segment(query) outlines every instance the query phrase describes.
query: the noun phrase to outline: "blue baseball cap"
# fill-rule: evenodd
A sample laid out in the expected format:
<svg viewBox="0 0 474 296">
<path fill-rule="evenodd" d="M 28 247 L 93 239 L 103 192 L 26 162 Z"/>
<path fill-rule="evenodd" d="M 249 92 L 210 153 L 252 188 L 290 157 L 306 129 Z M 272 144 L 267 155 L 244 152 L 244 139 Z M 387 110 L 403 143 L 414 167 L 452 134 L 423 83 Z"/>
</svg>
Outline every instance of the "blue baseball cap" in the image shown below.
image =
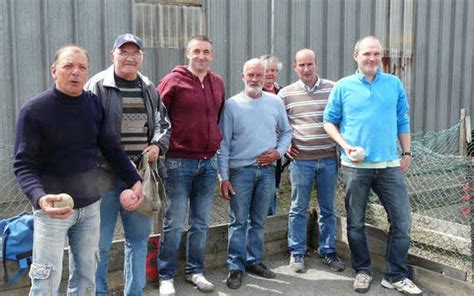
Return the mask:
<svg viewBox="0 0 474 296">
<path fill-rule="evenodd" d="M 142 49 L 143 45 L 143 43 L 141 39 L 133 34 L 127 33 L 128 34 L 123 34 L 118 36 L 115 41 L 112 50 L 114 50 L 117 48 L 119 48 L 126 43 L 132 43 L 136 45 L 141 49 Z"/>
</svg>

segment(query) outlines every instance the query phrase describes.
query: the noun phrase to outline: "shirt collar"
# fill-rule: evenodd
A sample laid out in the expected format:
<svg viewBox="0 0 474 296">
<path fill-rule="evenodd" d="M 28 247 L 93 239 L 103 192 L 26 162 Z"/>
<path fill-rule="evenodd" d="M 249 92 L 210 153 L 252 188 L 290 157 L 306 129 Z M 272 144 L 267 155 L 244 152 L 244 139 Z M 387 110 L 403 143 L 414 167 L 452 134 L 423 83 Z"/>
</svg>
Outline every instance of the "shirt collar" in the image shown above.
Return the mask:
<svg viewBox="0 0 474 296">
<path fill-rule="evenodd" d="M 363 73 L 360 72 L 358 68 L 355 72 L 356 77 L 361 81 L 363 82 L 370 83 L 366 78 Z M 378 69 L 375 75 L 375 77 L 372 83 L 376 81 L 380 75 L 382 73 L 380 69 Z"/>
<path fill-rule="evenodd" d="M 304 88 L 306 92 L 312 93 L 316 91 L 319 87 L 321 84 L 321 80 L 317 74 L 316 77 L 317 80 L 314 86 L 311 88 L 303 82 L 300 80 L 303 85 Z"/>
</svg>

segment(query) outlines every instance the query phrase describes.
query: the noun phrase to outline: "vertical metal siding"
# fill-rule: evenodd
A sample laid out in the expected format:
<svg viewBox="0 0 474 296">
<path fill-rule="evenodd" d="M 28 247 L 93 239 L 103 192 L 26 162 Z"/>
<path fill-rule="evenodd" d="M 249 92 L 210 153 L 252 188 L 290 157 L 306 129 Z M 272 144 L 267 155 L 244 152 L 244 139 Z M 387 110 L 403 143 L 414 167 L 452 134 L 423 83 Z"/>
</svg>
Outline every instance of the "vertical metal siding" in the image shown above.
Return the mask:
<svg viewBox="0 0 474 296">
<path fill-rule="evenodd" d="M 449 126 L 458 120 L 461 108 L 470 108 L 472 113 L 474 98 L 472 85 L 473 57 L 474 5 L 473 1 L 452 0 L 448 1 L 436 0 L 417 0 L 416 5 L 416 26 L 414 42 L 414 70 L 412 98 L 413 102 L 412 108 L 414 129 L 438 130 Z"/>
<path fill-rule="evenodd" d="M 223 51 L 216 47 L 216 59 L 226 80 L 229 97 L 242 89 L 240 78 L 240 67 L 246 59 L 260 55 L 259 50 L 266 49 L 262 43 L 273 42 L 268 47 L 283 62 L 284 68 L 280 75 L 279 81 L 284 85 L 288 84 L 297 79 L 291 65 L 296 50 L 306 47 L 315 50 L 319 60 L 319 73 L 322 77 L 337 80 L 354 72 L 356 65 L 351 56 L 355 41 L 363 36 L 374 35 L 381 39 L 385 48 L 385 56 L 390 58 L 386 68 L 400 76 L 409 96 L 411 107 L 412 124 L 414 129 L 437 130 L 450 126 L 459 119 L 459 109 L 472 107 L 474 100 L 472 86 L 473 56 L 473 1 L 465 0 L 356 0 L 352 1 L 336 0 L 276 0 L 272 1 L 230 0 L 215 1 L 211 0 L 206 2 L 210 36 L 225 45 Z M 249 25 L 254 23 L 251 18 L 257 17 L 262 27 L 251 27 L 255 32 L 249 32 Z M 270 7 L 255 14 L 255 3 Z M 267 37 L 263 35 L 268 32 L 266 24 L 272 24 L 272 16 L 274 25 Z"/>
<path fill-rule="evenodd" d="M 204 6 L 207 16 L 208 35 L 214 40 L 215 57 L 212 68 L 223 76 L 226 83 L 227 95 L 231 96 L 242 89 L 240 74 L 245 60 L 273 51 L 280 59 L 284 66 L 278 81 L 285 85 L 297 80 L 291 65 L 296 51 L 304 47 L 313 48 L 318 56 L 319 72 L 322 77 L 334 80 L 353 73 L 356 66 L 351 56 L 355 41 L 362 36 L 374 34 L 382 40 L 391 59 L 387 66 L 401 76 L 410 98 L 413 127 L 417 129 L 433 130 L 446 128 L 458 120 L 460 108 L 472 108 L 474 100 L 473 89 L 474 1 L 465 0 L 256 0 L 206 0 Z M 134 0 L 2 0 L 0 4 L 0 70 L 3 78 L 0 82 L 1 95 L 0 104 L 0 143 L 12 145 L 16 113 L 25 100 L 52 85 L 49 70 L 55 49 L 66 43 L 77 43 L 87 49 L 90 55 L 90 76 L 110 65 L 108 54 L 117 34 L 135 31 L 137 13 Z M 176 65 L 187 62 L 182 48 L 147 48 L 142 70 L 153 82 L 157 82 Z"/>
</svg>

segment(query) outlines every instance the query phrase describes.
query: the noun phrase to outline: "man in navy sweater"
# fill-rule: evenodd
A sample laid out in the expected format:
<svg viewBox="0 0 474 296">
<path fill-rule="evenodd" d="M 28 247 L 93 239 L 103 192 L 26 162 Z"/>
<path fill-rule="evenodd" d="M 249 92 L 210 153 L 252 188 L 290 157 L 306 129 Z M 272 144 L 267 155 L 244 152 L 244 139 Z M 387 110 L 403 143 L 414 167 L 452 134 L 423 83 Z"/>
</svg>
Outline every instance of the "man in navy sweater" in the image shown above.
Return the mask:
<svg viewBox="0 0 474 296">
<path fill-rule="evenodd" d="M 130 206 L 140 203 L 143 199 L 143 191 L 139 175 L 121 148 L 117 138 L 106 131 L 103 124 L 103 110 L 97 97 L 93 93 L 83 91 L 84 84 L 88 77 L 89 62 L 87 52 L 79 47 L 71 45 L 59 49 L 56 53 L 51 69 L 51 74 L 55 82 L 54 88 L 41 93 L 27 101 L 18 114 L 14 156 L 14 171 L 20 186 L 30 200 L 34 208 L 34 227 L 33 260 L 30 273 L 32 283 L 30 295 L 58 295 L 62 272 L 63 250 L 67 240 L 70 248 L 68 294 L 78 295 L 95 294 L 95 272 L 97 263 L 100 217 L 100 198 L 96 187 L 97 175 L 97 166 L 96 161 L 98 148 L 133 192 L 125 202 Z M 75 208 L 67 207 L 54 208 L 54 202 L 61 200 L 60 193 L 67 193 L 73 197 Z"/>
</svg>

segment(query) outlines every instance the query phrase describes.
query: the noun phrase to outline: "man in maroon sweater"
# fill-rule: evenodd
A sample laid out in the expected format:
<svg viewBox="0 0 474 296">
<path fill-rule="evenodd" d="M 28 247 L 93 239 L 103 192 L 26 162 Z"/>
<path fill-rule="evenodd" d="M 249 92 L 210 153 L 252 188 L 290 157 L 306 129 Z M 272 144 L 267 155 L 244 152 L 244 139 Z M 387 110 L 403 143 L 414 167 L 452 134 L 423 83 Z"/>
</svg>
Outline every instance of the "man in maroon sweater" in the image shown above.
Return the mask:
<svg viewBox="0 0 474 296">
<path fill-rule="evenodd" d="M 199 290 L 207 292 L 214 290 L 214 285 L 206 280 L 203 274 L 203 266 L 209 220 L 212 207 L 217 177 L 217 160 L 216 153 L 219 147 L 222 137 L 218 127 L 218 121 L 225 98 L 224 83 L 221 77 L 209 69 L 209 64 L 213 58 L 212 42 L 205 36 L 194 36 L 188 43 L 186 50 L 186 55 L 189 60 L 188 66 L 178 66 L 162 79 L 157 89 L 168 112 L 172 127 L 169 149 L 166 155 L 165 165 L 167 170 L 167 176 L 165 180 L 168 202 L 164 222 L 164 236 L 161 243 L 159 258 L 160 286 L 160 295 L 174 295 L 175 291 L 173 281 L 177 267 L 178 251 L 183 230 L 186 212 L 189 204 L 189 222 L 190 226 L 187 237 L 187 259 L 185 272 L 187 280 L 197 286 Z"/>
</svg>

